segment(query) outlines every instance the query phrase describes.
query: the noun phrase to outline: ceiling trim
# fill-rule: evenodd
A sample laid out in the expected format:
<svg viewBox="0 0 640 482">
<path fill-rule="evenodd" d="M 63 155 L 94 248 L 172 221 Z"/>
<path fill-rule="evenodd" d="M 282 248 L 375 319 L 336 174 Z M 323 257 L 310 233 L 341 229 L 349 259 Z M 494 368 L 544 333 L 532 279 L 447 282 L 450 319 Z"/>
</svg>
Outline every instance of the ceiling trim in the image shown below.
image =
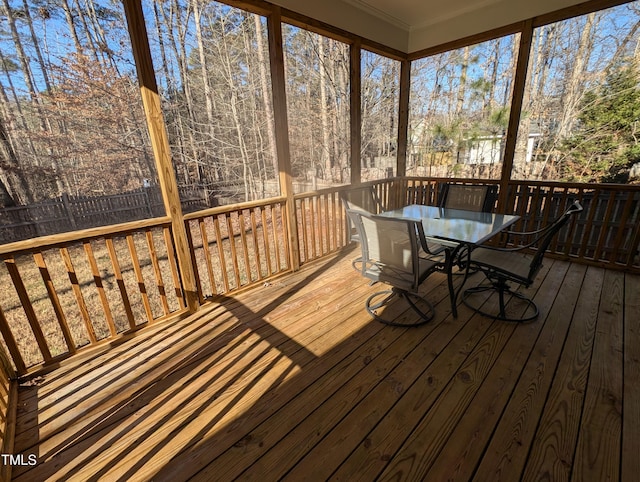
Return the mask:
<svg viewBox="0 0 640 482">
<path fill-rule="evenodd" d="M 382 10 L 377 8 L 362 0 L 342 0 L 343 3 L 349 4 L 361 10 L 408 32 L 412 29 L 410 25 L 398 18 Z M 493 1 L 495 0 L 488 0 Z"/>
</svg>

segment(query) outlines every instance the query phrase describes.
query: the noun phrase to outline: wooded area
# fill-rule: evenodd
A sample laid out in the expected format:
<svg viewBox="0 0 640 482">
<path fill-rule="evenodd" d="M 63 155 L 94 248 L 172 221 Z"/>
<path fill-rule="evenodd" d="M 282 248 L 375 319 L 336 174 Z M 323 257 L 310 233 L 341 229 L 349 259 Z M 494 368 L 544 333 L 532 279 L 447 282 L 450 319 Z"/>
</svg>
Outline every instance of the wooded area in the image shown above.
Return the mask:
<svg viewBox="0 0 640 482">
<path fill-rule="evenodd" d="M 640 2 L 634 2 L 534 29 L 513 169 L 511 178 L 585 182 L 637 182 L 640 178 L 640 147 L 638 134 L 640 114 L 639 64 L 640 60 Z M 410 140 L 411 160 L 408 173 L 419 175 L 499 178 L 501 170 L 520 35 L 515 34 L 418 60 L 412 63 L 411 124 Z"/>
<path fill-rule="evenodd" d="M 140 188 L 144 180 L 156 177 L 121 5 L 114 1 L 70 0 L 2 0 L 2 35 L 0 39 L 0 201 L 4 206 L 23 205 L 63 195 L 107 195 Z M 163 0 L 142 2 L 179 185 L 199 185 L 226 202 L 245 201 L 278 195 L 278 183 L 266 18 L 212 1 Z M 640 159 L 637 120 L 640 116 L 640 92 L 638 82 L 640 2 L 633 3 L 535 28 L 514 165 L 514 178 L 592 182 L 628 182 L 631 169 Z M 412 62 L 407 174 L 497 178 L 501 169 L 520 35 L 514 34 Z M 347 183 L 350 179 L 350 45 L 285 23 L 283 35 L 292 175 L 305 189 Z M 400 62 L 365 50 L 361 53 L 361 180 L 378 179 L 394 175 L 397 150 Z"/>
</svg>

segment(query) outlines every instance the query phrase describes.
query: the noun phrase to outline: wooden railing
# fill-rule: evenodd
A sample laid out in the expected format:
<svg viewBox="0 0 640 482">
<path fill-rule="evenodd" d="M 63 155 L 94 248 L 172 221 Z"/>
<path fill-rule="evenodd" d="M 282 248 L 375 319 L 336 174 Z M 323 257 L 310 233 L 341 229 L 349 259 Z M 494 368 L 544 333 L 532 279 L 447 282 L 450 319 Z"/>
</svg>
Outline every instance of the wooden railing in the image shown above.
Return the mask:
<svg viewBox="0 0 640 482">
<path fill-rule="evenodd" d="M 49 236 L 0 246 L 0 255 L 4 262 L 0 272 L 3 295 L 0 301 L 0 327 L 7 350 L 19 376 L 39 365 L 52 363 L 72 355 L 87 347 L 99 344 L 154 321 L 185 310 L 185 304 L 174 253 L 170 221 L 161 218 Z"/>
<path fill-rule="evenodd" d="M 536 230 L 564 212 L 572 201 L 578 200 L 585 210 L 565 229 L 559 234 L 550 247 L 549 254 L 614 269 L 623 269 L 633 272 L 640 272 L 640 256 L 639 252 L 640 232 L 640 186 L 597 184 L 588 184 L 523 181 L 510 181 L 505 213 L 520 215 L 522 218 L 514 228 L 521 230 Z"/>
<path fill-rule="evenodd" d="M 14 418 L 16 413 L 17 393 L 17 382 L 15 379 L 16 374 L 7 355 L 2 347 L 0 347 L 0 451 L 4 454 L 13 454 Z M 10 465 L 3 462 L 0 466 L 0 480 L 10 480 Z"/>
<path fill-rule="evenodd" d="M 275 198 L 267 200 L 227 206 L 205 210 L 185 216 L 192 260 L 196 273 L 196 282 L 201 302 L 212 296 L 229 293 L 261 282 L 270 277 L 290 270 L 285 198 Z"/>
<path fill-rule="evenodd" d="M 349 237 L 347 231 L 348 225 L 345 212 L 340 197 L 342 193 L 353 187 L 349 185 L 302 193 L 295 196 L 296 216 L 298 227 L 300 265 L 338 251 L 346 246 L 349 242 Z M 363 183 L 362 186 L 371 186 L 384 206 L 391 206 L 393 197 L 393 183 L 390 179 Z"/>
<path fill-rule="evenodd" d="M 498 184 L 500 181 L 495 181 L 476 179 L 437 178 L 424 178 L 408 177 L 403 179 L 401 188 L 403 205 L 415 204 L 434 205 L 438 205 L 442 185 L 446 183 L 469 184 Z"/>
<path fill-rule="evenodd" d="M 0 281 L 4 291 L 0 303 L 0 329 L 5 349 L 18 376 L 72 355 L 90 346 L 99 344 L 154 321 L 187 311 L 175 256 L 170 223 L 167 217 L 32 239 L 0 246 Z M 552 243 L 548 254 L 585 263 L 640 273 L 640 186 L 566 184 L 562 183 L 511 181 L 503 212 L 521 215 L 521 219 L 514 229 L 533 231 L 558 216 L 575 198 L 586 208 Z M 200 211 L 184 216 L 200 301 L 258 284 L 292 269 L 290 239 L 287 226 L 287 200 L 282 197 Z M 339 251 L 349 243 L 346 217 L 339 197 L 350 185 L 296 195 L 294 201 L 301 265 Z M 397 178 L 366 183 L 374 188 L 385 209 L 411 203 L 436 204 L 442 182 L 485 183 L 492 181 L 433 178 Z M 0 399 L 2 394 L 2 377 L 0 372 Z"/>
<path fill-rule="evenodd" d="M 549 255 L 614 269 L 622 269 L 632 272 L 640 272 L 640 186 L 611 184 L 590 184 L 535 181 L 515 181 L 510 181 L 506 205 L 500 211 L 509 214 L 518 214 L 522 218 L 512 229 L 522 231 L 531 231 L 540 228 L 564 212 L 573 200 L 578 200 L 585 209 L 571 224 L 561 231 L 549 248 Z M 491 180 L 435 178 L 403 178 L 404 204 L 414 203 L 436 205 L 442 184 L 448 182 L 467 184 L 499 183 Z"/>
</svg>

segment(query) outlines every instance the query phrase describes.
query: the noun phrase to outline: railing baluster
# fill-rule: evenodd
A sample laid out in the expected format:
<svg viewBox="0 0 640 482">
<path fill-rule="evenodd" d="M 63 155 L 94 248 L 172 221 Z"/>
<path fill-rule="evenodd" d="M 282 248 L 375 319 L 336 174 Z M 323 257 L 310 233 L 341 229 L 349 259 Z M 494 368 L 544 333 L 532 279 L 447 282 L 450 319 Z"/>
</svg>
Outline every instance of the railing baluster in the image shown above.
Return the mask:
<svg viewBox="0 0 640 482">
<path fill-rule="evenodd" d="M 234 275 L 236 284 L 235 287 L 237 289 L 241 286 L 239 269 L 234 231 L 232 226 L 232 222 L 231 215 L 229 214 L 226 216 L 228 233 L 228 238 L 230 245 L 231 255 L 232 259 L 232 263 L 234 270 Z"/>
<path fill-rule="evenodd" d="M 626 266 L 629 268 L 632 267 L 640 268 L 640 223 L 636 222 L 633 228 L 634 232 L 630 246 L 628 254 Z"/>
<path fill-rule="evenodd" d="M 60 253 L 66 268 L 68 275 L 77 304 L 91 343 L 96 343 L 97 339 L 93 325 L 89 314 L 75 269 L 69 252 L 67 247 L 60 247 Z"/>
<path fill-rule="evenodd" d="M 18 374 L 21 375 L 26 373 L 27 369 L 26 365 L 9 324 L 1 307 L 0 308 L 0 332 L 2 335 L 12 358 Z"/>
<path fill-rule="evenodd" d="M 164 315 L 168 315 L 170 311 L 166 294 L 166 291 L 160 267 L 151 230 L 147 229 L 145 233 L 150 256 L 154 272 L 157 287 L 163 309 Z"/>
<path fill-rule="evenodd" d="M 532 203 L 530 211 L 531 213 L 536 214 L 541 212 L 541 206 L 539 206 L 541 187 L 537 185 L 534 190 L 534 195 L 532 199 Z M 539 218 L 538 216 L 531 216 L 529 220 L 527 231 L 531 231 L 537 229 L 536 223 Z"/>
<path fill-rule="evenodd" d="M 244 217 L 243 210 L 239 210 L 238 215 L 238 222 L 240 229 L 241 244 L 242 248 L 244 262 L 247 281 L 245 284 L 249 284 L 253 281 L 252 279 L 251 266 L 249 258 L 245 219 Z"/>
<path fill-rule="evenodd" d="M 329 199 L 328 201 L 329 194 L 322 195 L 325 223 L 323 233 L 324 231 L 324 241 L 325 251 L 322 253 L 325 254 L 331 252 L 330 233 L 330 228 L 329 205 Z"/>
<path fill-rule="evenodd" d="M 594 256 L 594 260 L 599 261 L 602 256 L 604 248 L 605 243 L 608 237 L 610 227 L 611 219 L 615 205 L 616 192 L 611 190 L 609 197 L 607 201 L 607 207 L 606 212 L 600 232 L 598 238 L 596 249 Z"/>
<path fill-rule="evenodd" d="M 271 218 L 271 222 L 273 235 L 275 255 L 276 268 L 276 272 L 281 272 L 280 248 L 279 240 L 277 234 L 277 215 L 276 210 L 274 205 L 272 205 L 270 210 Z M 303 234 L 305 231 L 304 224 L 303 223 L 302 228 Z M 304 216 L 304 211 L 302 208 L 302 212 Z M 283 221 L 284 223 L 284 216 Z"/>
<path fill-rule="evenodd" d="M 334 249 L 336 252 L 339 248 L 338 241 L 338 230 L 339 226 L 336 215 L 337 215 L 337 208 L 336 203 L 337 193 L 331 193 L 331 198 L 332 220 L 332 225 L 333 243 Z"/>
<path fill-rule="evenodd" d="M 212 259 L 211 254 L 209 248 L 209 244 L 205 222 L 205 218 L 200 218 L 199 223 L 198 222 L 202 241 L 203 251 L 206 266 L 208 275 L 211 294 L 213 295 L 217 294 L 216 291 L 215 275 L 214 275 Z"/>
<path fill-rule="evenodd" d="M 271 253 L 269 239 L 269 234 L 266 211 L 267 213 L 267 208 L 266 206 L 261 210 L 262 230 L 262 237 L 264 245 L 264 250 L 266 259 L 267 275 L 270 276 L 272 275 Z"/>
<path fill-rule="evenodd" d="M 148 323 L 153 321 L 153 316 L 141 267 L 139 263 L 135 241 L 132 234 L 127 234 L 126 240 L 135 274 L 137 283 L 141 296 Z"/>
<path fill-rule="evenodd" d="M 619 264 L 618 259 L 620 255 L 620 251 L 624 243 L 625 236 L 625 232 L 627 232 L 627 222 L 632 210 L 635 193 L 633 192 L 628 194 L 622 210 L 622 215 L 619 223 L 618 230 L 609 259 L 610 263 Z"/>
<path fill-rule="evenodd" d="M 255 208 L 249 210 L 251 227 L 252 231 L 252 236 L 254 251 L 254 255 L 256 268 L 257 280 L 259 281 L 263 279 L 262 270 L 261 258 L 260 254 L 258 238 L 258 228 L 255 213 Z"/>
<path fill-rule="evenodd" d="M 107 297 L 103 285 L 102 280 L 93 251 L 90 241 L 85 241 L 83 244 L 85 252 L 91 271 L 93 278 L 104 312 L 107 323 L 111 336 L 115 336 L 117 332 Z"/>
<path fill-rule="evenodd" d="M 180 279 L 174 253 L 173 240 L 169 227 L 163 227 L 163 233 L 166 251 L 172 278 L 174 284 L 176 297 L 178 301 L 180 309 L 186 308 L 186 305 L 181 287 Z"/>
<path fill-rule="evenodd" d="M 301 257 L 302 255 L 304 250 L 304 261 L 309 261 L 310 257 L 309 253 L 310 249 L 308 244 L 307 223 L 307 219 L 306 206 L 307 198 L 300 199 L 300 209 L 299 211 L 301 215 L 301 227 L 300 231 L 302 232 L 302 244 Z M 274 231 L 274 239 L 277 240 L 277 238 Z"/>
<path fill-rule="evenodd" d="M 113 238 L 107 237 L 105 241 L 111 262 L 116 280 L 122 299 L 129 326 L 132 330 L 135 326 L 135 319 L 133 314 L 131 305 L 126 288 L 121 270 L 114 243 Z"/>
<path fill-rule="evenodd" d="M 40 273 L 59 325 L 66 343 L 69 353 L 74 354 L 76 351 L 76 346 L 69 326 L 61 304 L 47 266 L 44 257 L 40 251 L 33 253 L 34 260 L 38 268 Z"/>
<path fill-rule="evenodd" d="M 315 235 L 317 231 L 316 228 L 315 205 L 315 201 L 317 198 L 313 195 L 309 200 L 309 214 L 310 220 L 309 225 L 310 233 L 309 231 L 310 241 L 310 249 L 309 258 L 312 260 L 316 258 L 316 237 Z"/>
<path fill-rule="evenodd" d="M 199 268 L 199 264 L 197 260 L 196 249 L 195 243 L 193 237 L 191 222 L 187 221 L 185 228 L 187 242 L 190 248 L 190 257 L 192 265 L 194 268 L 194 275 L 197 293 L 198 293 L 199 302 L 202 303 L 204 302 L 204 295 L 203 291 L 202 280 Z"/>
<path fill-rule="evenodd" d="M 288 228 L 286 223 L 287 209 L 285 202 L 281 202 L 280 205 L 281 220 L 282 236 L 282 242 L 284 247 L 285 259 L 288 267 L 290 270 L 291 266 L 285 254 L 290 252 L 289 239 Z"/>
<path fill-rule="evenodd" d="M 579 254 L 579 258 L 585 258 L 588 247 L 589 242 L 592 234 L 592 228 L 599 201 L 600 189 L 596 189 L 593 194 L 593 196 L 589 204 L 589 211 L 587 223 L 585 227 L 583 239 Z"/>
<path fill-rule="evenodd" d="M 224 245 L 221 233 L 218 216 L 216 214 L 213 219 L 219 258 L 219 264 L 221 268 L 222 276 L 224 287 L 225 292 L 228 292 L 230 289 L 229 281 L 226 266 L 226 257 L 224 251 Z"/>
</svg>

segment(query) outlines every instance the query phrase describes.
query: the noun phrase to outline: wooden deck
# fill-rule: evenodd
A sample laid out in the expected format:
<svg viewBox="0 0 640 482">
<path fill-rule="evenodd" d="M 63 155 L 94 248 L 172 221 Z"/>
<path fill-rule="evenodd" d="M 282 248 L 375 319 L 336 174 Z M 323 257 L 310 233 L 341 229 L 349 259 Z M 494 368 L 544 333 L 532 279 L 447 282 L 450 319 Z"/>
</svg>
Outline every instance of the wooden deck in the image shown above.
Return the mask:
<svg viewBox="0 0 640 482">
<path fill-rule="evenodd" d="M 366 295 L 381 288 L 369 285 L 349 265 L 354 252 L 308 266 L 300 272 L 206 307 L 197 315 L 173 324 L 159 324 L 106 351 L 66 363 L 55 371 L 21 387 L 15 453 L 37 456 L 37 466 L 13 467 L 15 480 L 233 480 L 380 480 L 477 481 L 517 480 L 636 481 L 640 472 L 640 276 L 548 259 L 531 292 L 544 311 L 539 321 L 519 325 L 499 322 L 474 314 L 461 304 L 457 320 L 451 317 L 444 276 L 437 274 L 428 279 L 423 289 L 436 304 L 437 318 L 423 327 L 408 329 L 387 327 L 371 320 L 362 306 Z"/>
</svg>

